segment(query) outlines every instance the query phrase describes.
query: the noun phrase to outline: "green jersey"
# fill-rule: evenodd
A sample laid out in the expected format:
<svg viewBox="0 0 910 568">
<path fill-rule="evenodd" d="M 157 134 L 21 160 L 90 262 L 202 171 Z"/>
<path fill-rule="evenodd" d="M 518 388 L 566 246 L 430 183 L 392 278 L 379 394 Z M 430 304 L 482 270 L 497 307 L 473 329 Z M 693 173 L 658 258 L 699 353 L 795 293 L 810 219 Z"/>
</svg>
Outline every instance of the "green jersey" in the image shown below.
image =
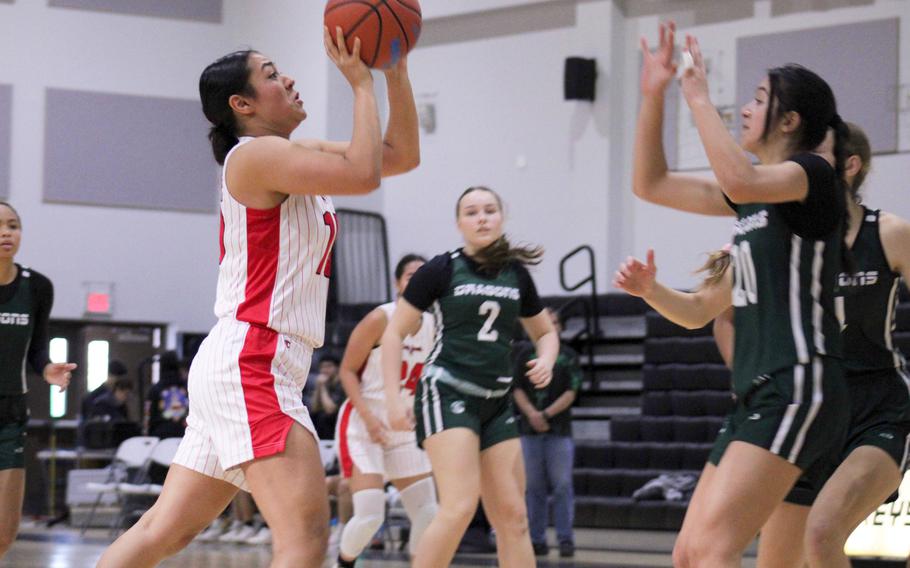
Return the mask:
<svg viewBox="0 0 910 568">
<path fill-rule="evenodd" d="M 0 286 L 0 395 L 18 395 L 26 392 L 26 362 L 30 363 L 35 372 L 41 373 L 48 362 L 48 337 L 47 325 L 53 299 L 53 290 L 50 281 L 42 275 L 26 267 L 17 265 L 17 275 L 11 284 Z"/>
<path fill-rule="evenodd" d="M 902 277 L 891 270 L 881 242 L 879 228 L 879 212 L 864 208 L 863 222 L 852 247 L 852 257 L 855 264 L 854 274 L 840 273 L 838 279 L 840 291 L 838 308 L 843 310 L 844 365 L 848 373 L 861 373 L 905 367 L 905 359 L 893 342 L 898 290 Z"/>
<path fill-rule="evenodd" d="M 838 196 L 834 170 L 825 160 L 813 154 L 801 154 L 791 159 L 806 170 L 809 181 L 809 193 L 804 202 L 733 205 L 738 217 L 734 227 L 734 242 L 731 250 L 734 272 L 733 304 L 735 308 L 734 391 L 742 397 L 760 377 L 797 364 L 809 364 L 814 355 L 841 356 L 840 331 L 834 308 L 836 279 L 841 267 L 842 239 L 839 229 L 843 219 L 843 203 Z"/>
<path fill-rule="evenodd" d="M 436 342 L 425 364 L 444 368 L 454 377 L 491 390 L 498 390 L 509 387 L 512 381 L 511 350 L 519 318 L 537 316 L 543 308 L 532 280 L 525 267 L 517 262 L 511 263 L 494 275 L 483 274 L 477 263 L 459 250 L 434 257 L 415 273 L 403 295 L 404 299 L 419 310 L 428 310 L 434 316 L 436 328 Z"/>
</svg>

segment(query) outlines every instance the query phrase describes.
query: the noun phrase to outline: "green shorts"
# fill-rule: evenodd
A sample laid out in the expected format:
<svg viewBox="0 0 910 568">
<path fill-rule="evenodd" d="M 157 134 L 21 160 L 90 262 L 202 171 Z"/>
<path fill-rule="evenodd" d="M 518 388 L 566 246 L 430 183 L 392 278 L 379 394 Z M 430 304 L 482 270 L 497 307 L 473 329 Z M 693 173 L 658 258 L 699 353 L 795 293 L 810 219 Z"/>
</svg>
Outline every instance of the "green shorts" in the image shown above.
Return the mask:
<svg viewBox="0 0 910 568">
<path fill-rule="evenodd" d="M 882 449 L 894 460 L 903 475 L 910 466 L 910 405 L 910 377 L 901 370 L 889 369 L 883 371 L 861 374 L 848 374 L 846 382 L 851 413 L 845 448 L 837 455 L 834 465 L 834 469 L 856 449 L 863 446 L 873 446 Z M 822 486 L 801 478 L 785 501 L 801 505 L 812 505 Z"/>
<path fill-rule="evenodd" d="M 845 448 L 841 458 L 845 459 L 854 450 L 862 446 L 874 446 L 880 448 L 891 456 L 903 473 L 907 471 L 908 463 L 908 446 L 910 446 L 910 376 L 901 370 L 890 369 L 885 371 L 861 375 L 848 375 L 847 384 L 851 407 L 851 420 Z"/>
<path fill-rule="evenodd" d="M 491 398 L 485 398 L 466 394 L 445 383 L 438 380 L 438 374 L 430 372 L 441 368 L 431 366 L 426 370 L 417 386 L 414 411 L 416 423 L 417 442 L 422 448 L 424 440 L 435 434 L 451 428 L 467 428 L 476 433 L 480 440 L 480 449 L 484 450 L 506 440 L 519 437 L 517 422 L 510 394 Z"/>
<path fill-rule="evenodd" d="M 811 364 L 797 366 L 759 377 L 749 391 L 737 401 L 735 408 L 726 418 L 709 457 L 710 462 L 717 465 L 731 442 L 740 441 L 761 447 L 785 459 L 803 470 L 803 477 L 814 486 L 821 487 L 837 465 L 831 456 L 838 456 L 845 442 L 848 414 L 848 402 L 840 361 L 827 357 L 815 357 Z"/>
<path fill-rule="evenodd" d="M 24 451 L 26 434 L 27 422 L 0 424 L 0 470 L 19 468 L 24 468 Z"/>
</svg>

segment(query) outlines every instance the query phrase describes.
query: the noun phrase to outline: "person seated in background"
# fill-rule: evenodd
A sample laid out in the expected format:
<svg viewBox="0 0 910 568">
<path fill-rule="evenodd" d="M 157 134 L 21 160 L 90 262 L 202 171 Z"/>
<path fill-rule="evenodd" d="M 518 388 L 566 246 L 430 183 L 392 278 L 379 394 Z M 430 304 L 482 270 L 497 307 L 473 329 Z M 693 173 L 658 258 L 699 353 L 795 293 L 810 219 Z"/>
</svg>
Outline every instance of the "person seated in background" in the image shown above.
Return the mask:
<svg viewBox="0 0 910 568">
<path fill-rule="evenodd" d="M 535 555 L 546 555 L 549 551 L 545 533 L 548 519 L 547 496 L 552 491 L 554 521 L 561 557 L 573 557 L 575 551 L 573 530 L 574 504 L 573 472 L 574 458 L 574 443 L 572 437 L 570 409 L 576 398 L 582 379 L 577 353 L 562 342 L 553 369 L 553 379 L 545 388 L 535 388 L 526 375 L 530 362 L 536 358 L 534 346 L 527 341 L 515 346 L 514 380 L 516 387 L 513 391 L 514 401 L 521 412 L 519 426 L 527 480 L 526 498 L 531 540 Z M 561 334 L 562 326 L 556 313 L 548 307 L 547 311 L 557 332 Z"/>
<path fill-rule="evenodd" d="M 181 437 L 185 434 L 189 402 L 187 386 L 188 363 L 180 360 L 175 351 L 169 351 L 161 355 L 159 362 L 160 369 L 159 380 L 156 384 L 152 385 L 147 394 L 144 409 L 145 429 L 148 435 L 162 438 Z"/>
<path fill-rule="evenodd" d="M 339 377 L 339 371 L 340 361 L 335 355 L 327 354 L 320 359 L 316 376 L 309 378 L 303 395 L 305 404 L 309 409 L 311 418 L 319 438 L 325 440 L 334 439 L 335 429 L 339 408 L 346 396 Z"/>
<path fill-rule="evenodd" d="M 126 377 L 128 373 L 127 367 L 120 360 L 110 360 L 108 364 L 108 372 L 106 382 L 91 391 L 83 397 L 81 405 L 81 415 L 83 420 L 89 419 L 92 415 L 92 407 L 99 398 L 110 393 L 113 389 L 113 385 L 118 378 Z"/>
<path fill-rule="evenodd" d="M 125 377 L 119 377 L 114 382 L 110 391 L 103 394 L 96 399 L 89 409 L 88 420 L 95 420 L 100 419 L 113 422 L 118 421 L 129 421 L 129 415 L 127 403 L 134 388 L 133 382 L 129 379 Z"/>
</svg>

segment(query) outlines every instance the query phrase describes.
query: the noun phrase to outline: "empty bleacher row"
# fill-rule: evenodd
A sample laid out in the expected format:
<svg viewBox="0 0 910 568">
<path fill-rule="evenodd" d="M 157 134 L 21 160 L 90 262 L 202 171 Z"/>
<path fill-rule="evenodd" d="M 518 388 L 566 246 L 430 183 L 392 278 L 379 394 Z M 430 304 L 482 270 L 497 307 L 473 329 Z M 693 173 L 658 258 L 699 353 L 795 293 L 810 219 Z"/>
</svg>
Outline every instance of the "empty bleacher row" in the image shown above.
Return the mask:
<svg viewBox="0 0 910 568">
<path fill-rule="evenodd" d="M 712 336 L 710 326 L 696 330 L 683 329 L 650 310 L 642 316 L 646 332 L 641 342 L 643 363 L 638 370 L 640 389 L 636 394 L 640 403 L 636 413 L 610 415 L 606 436 L 596 439 L 577 436 L 575 480 L 577 525 L 597 528 L 679 529 L 685 512 L 687 501 L 639 501 L 631 495 L 650 480 L 667 473 L 697 474 L 704 466 L 724 416 L 731 407 L 730 373 L 723 363 Z M 895 343 L 905 354 L 910 352 L 910 294 L 903 287 L 895 319 Z M 591 391 L 582 392 L 580 402 L 590 404 Z M 612 314 L 608 311 L 601 316 L 608 323 Z M 596 386 L 592 395 L 603 398 Z M 584 420 L 586 412 L 574 415 Z M 583 427 L 575 429 L 584 433 L 588 430 Z"/>
<path fill-rule="evenodd" d="M 687 330 L 675 325 L 653 312 L 642 315 L 646 332 L 642 344 L 643 364 L 640 370 L 639 414 L 612 416 L 609 429 L 610 441 L 599 443 L 579 442 L 576 465 L 577 525 L 602 528 L 679 529 L 684 515 L 687 501 L 637 500 L 631 495 L 645 484 L 663 474 L 686 474 L 696 477 L 703 467 L 723 418 L 731 406 L 730 374 L 722 362 L 709 329 Z"/>
</svg>

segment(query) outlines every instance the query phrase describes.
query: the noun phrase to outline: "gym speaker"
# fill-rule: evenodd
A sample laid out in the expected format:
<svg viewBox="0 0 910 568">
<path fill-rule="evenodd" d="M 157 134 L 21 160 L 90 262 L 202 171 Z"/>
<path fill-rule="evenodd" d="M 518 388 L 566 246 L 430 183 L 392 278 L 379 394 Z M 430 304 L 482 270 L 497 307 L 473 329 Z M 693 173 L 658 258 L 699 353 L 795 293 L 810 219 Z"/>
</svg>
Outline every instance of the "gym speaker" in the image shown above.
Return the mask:
<svg viewBox="0 0 910 568">
<path fill-rule="evenodd" d="M 595 101 L 595 89 L 597 72 L 596 69 L 596 60 L 577 57 L 568 57 L 565 62 L 564 77 L 564 96 L 565 100 L 578 100 Z"/>
</svg>

